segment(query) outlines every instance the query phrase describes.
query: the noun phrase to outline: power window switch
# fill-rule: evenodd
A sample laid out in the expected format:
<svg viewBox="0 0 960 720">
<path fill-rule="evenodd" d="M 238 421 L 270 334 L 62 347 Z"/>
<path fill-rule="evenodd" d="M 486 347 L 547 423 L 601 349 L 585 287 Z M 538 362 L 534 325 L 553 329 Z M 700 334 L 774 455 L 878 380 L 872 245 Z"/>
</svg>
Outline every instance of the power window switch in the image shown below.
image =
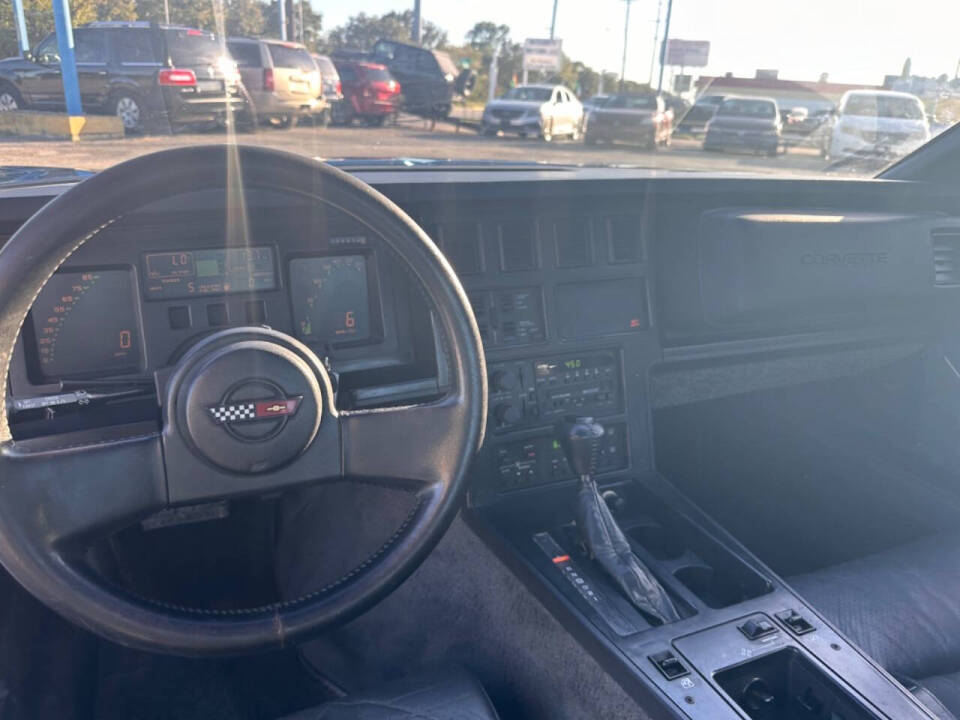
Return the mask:
<svg viewBox="0 0 960 720">
<path fill-rule="evenodd" d="M 760 618 L 751 618 L 739 626 L 740 631 L 750 640 L 756 640 L 773 634 L 777 632 L 777 628 L 770 621 Z"/>
<path fill-rule="evenodd" d="M 793 609 L 789 609 L 776 614 L 776 617 L 790 630 L 796 635 L 802 635 L 814 631 L 815 627 L 805 618 Z"/>
<path fill-rule="evenodd" d="M 686 667 L 670 650 L 648 656 L 649 658 L 667 680 L 671 680 L 688 675 L 689 671 Z"/>
</svg>

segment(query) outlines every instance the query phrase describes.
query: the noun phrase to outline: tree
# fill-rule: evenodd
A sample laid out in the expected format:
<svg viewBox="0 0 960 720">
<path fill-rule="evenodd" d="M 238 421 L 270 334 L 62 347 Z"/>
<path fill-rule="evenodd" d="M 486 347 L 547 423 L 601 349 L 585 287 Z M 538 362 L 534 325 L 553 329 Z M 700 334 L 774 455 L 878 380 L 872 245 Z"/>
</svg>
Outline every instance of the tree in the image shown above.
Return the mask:
<svg viewBox="0 0 960 720">
<path fill-rule="evenodd" d="M 370 51 L 377 40 L 382 38 L 403 42 L 410 42 L 413 22 L 413 14 L 410 10 L 401 12 L 392 11 L 380 16 L 368 15 L 362 12 L 349 18 L 346 24 L 333 29 L 327 38 L 326 49 L 330 51 L 345 49 Z M 429 48 L 436 48 L 446 46 L 448 40 L 447 33 L 429 21 L 422 21 L 421 26 L 421 46 Z"/>
<path fill-rule="evenodd" d="M 137 18 L 135 0 L 75 0 L 71 4 L 71 15 L 75 27 L 95 20 L 133 20 Z M 23 0 L 25 17 L 29 41 L 33 47 L 49 33 L 54 31 L 53 11 L 49 0 Z M 13 16 L 12 3 L 7 0 L 0 0 L 0 58 L 18 54 L 18 47 Z"/>
<path fill-rule="evenodd" d="M 476 23 L 465 35 L 468 44 L 472 48 L 489 56 L 497 48 L 509 42 L 510 27 L 506 25 L 493 23 L 489 21 L 482 21 Z"/>
</svg>

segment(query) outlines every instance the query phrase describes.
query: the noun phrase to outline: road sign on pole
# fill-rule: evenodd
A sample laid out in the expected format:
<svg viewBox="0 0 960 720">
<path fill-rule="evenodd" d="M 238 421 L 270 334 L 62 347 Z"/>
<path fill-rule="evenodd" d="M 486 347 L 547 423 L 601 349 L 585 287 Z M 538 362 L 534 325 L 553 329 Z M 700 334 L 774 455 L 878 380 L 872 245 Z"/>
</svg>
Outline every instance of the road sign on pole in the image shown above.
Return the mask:
<svg viewBox="0 0 960 720">
<path fill-rule="evenodd" d="M 68 118 L 72 135 L 76 138 L 84 121 L 76 66 L 69 0 L 52 0 L 54 15 L 55 27 L 61 64 L 61 71 Z"/>
<path fill-rule="evenodd" d="M 556 39 L 537 39 L 529 38 L 524 41 L 523 52 L 523 70 L 526 72 L 531 70 L 536 71 L 559 72 L 562 68 L 562 40 Z"/>
<path fill-rule="evenodd" d="M 710 46 L 710 41 L 693 41 L 677 39 L 668 39 L 666 47 L 666 65 L 684 67 L 703 67 L 708 66 Z"/>
</svg>

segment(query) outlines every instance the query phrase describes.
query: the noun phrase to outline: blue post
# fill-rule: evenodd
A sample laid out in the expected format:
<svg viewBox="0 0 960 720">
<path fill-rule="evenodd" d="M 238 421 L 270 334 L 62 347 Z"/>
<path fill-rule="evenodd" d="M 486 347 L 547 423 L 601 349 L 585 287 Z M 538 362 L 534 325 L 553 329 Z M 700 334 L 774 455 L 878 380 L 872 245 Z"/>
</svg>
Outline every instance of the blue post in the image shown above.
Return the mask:
<svg viewBox="0 0 960 720">
<path fill-rule="evenodd" d="M 17 34 L 21 57 L 24 57 L 30 49 L 29 41 L 26 28 L 24 11 L 23 6 L 23 0 L 12 0 L 13 9 Z"/>
<path fill-rule="evenodd" d="M 69 0 L 52 0 L 56 32 L 61 63 L 61 72 L 68 116 L 78 118 L 83 116 L 74 49 L 74 43 L 69 4 Z"/>
</svg>

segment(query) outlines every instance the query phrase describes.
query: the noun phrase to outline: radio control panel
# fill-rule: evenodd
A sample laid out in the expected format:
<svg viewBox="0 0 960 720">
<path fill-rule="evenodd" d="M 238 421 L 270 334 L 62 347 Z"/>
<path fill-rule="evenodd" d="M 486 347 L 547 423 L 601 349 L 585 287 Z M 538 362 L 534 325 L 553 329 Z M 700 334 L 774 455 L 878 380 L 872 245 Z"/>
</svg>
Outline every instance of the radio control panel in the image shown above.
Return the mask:
<svg viewBox="0 0 960 720">
<path fill-rule="evenodd" d="M 603 351 L 563 355 L 544 358 L 491 364 L 489 368 L 489 427 L 498 434 L 553 423 L 565 415 L 574 414 L 609 415 L 621 412 L 623 408 L 621 369 L 619 351 Z"/>
</svg>

